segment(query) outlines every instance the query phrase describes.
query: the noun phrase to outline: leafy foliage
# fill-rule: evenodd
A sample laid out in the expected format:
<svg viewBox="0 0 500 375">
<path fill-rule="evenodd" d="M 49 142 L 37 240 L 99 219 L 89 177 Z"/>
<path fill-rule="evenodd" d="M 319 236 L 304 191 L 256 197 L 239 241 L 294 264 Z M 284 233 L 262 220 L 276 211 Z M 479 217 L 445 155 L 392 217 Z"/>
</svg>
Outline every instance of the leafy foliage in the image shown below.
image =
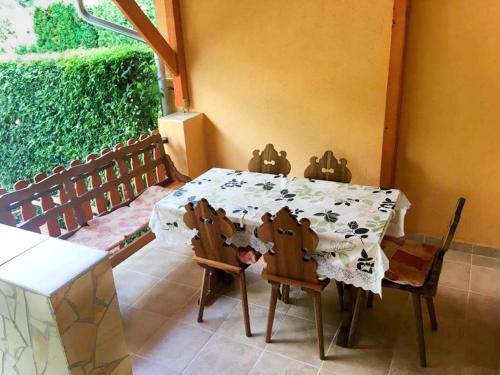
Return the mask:
<svg viewBox="0 0 500 375">
<path fill-rule="evenodd" d="M 156 127 L 159 107 L 159 95 L 156 83 L 156 73 L 152 55 L 145 47 L 133 46 L 123 46 L 109 49 L 90 56 L 82 56 L 56 60 L 37 60 L 25 62 L 10 62 L 0 63 L 0 176 L 0 186 L 10 188 L 17 179 L 30 179 L 39 172 L 48 172 L 55 166 L 68 164 L 70 160 L 84 158 L 87 154 L 147 132 Z"/>
<path fill-rule="evenodd" d="M 34 14 L 34 30 L 37 36 L 37 49 L 39 52 L 54 51 L 64 51 L 69 49 L 84 48 L 94 48 L 98 46 L 98 38 L 96 29 L 79 18 L 73 5 L 60 3 L 55 3 L 44 9 L 40 8 L 36 8 Z"/>
<path fill-rule="evenodd" d="M 129 28 L 134 29 L 132 25 L 128 21 L 111 0 L 102 0 L 99 4 L 91 9 L 90 12 L 95 16 Z M 100 47 L 113 46 L 124 44 L 138 43 L 132 39 L 101 28 L 96 28 L 98 36 L 98 44 Z M 148 17 L 155 23 L 155 17 L 154 0 L 138 0 L 137 3 Z"/>
<path fill-rule="evenodd" d="M 0 20 L 0 42 L 3 42 L 8 39 L 9 36 L 15 35 L 15 33 L 12 29 L 12 24 L 9 20 L 5 19 L 1 19 L 3 20 Z"/>
<path fill-rule="evenodd" d="M 46 52 L 53 51 L 58 52 L 78 48 L 108 47 L 126 44 L 137 44 L 137 42 L 130 38 L 108 30 L 93 26 L 87 23 L 79 18 L 73 4 L 55 3 L 45 9 L 39 8 L 35 8 L 34 19 L 34 30 L 37 37 L 37 42 L 35 46 L 21 46 L 15 51 L 19 54 L 23 54 L 37 52 Z M 101 2 L 90 10 L 92 15 L 133 29 L 131 25 L 111 0 L 101 0 Z M 138 0 L 138 4 L 154 23 L 155 17 L 155 12 L 153 0 Z"/>
</svg>

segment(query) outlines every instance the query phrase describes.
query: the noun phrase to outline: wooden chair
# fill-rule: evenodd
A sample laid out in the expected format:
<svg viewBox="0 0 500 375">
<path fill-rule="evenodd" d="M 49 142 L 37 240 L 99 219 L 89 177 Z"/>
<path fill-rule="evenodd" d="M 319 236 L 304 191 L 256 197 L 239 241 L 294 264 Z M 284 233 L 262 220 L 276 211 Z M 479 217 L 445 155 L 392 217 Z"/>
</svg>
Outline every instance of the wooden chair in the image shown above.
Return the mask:
<svg viewBox="0 0 500 375">
<path fill-rule="evenodd" d="M 251 336 L 246 284 L 245 269 L 250 265 L 243 263 L 242 259 L 248 259 L 248 253 L 253 251 L 254 261 L 258 259 L 260 255 L 250 248 L 238 248 L 234 245 L 228 244 L 226 240 L 234 234 L 236 230 L 234 225 L 225 215 L 225 211 L 222 209 L 215 210 L 211 207 L 206 199 L 202 199 L 195 204 L 189 203 L 185 206 L 186 212 L 183 218 L 185 223 L 189 228 L 198 230 L 198 234 L 192 239 L 192 243 L 194 252 L 193 260 L 204 268 L 204 272 L 199 303 L 198 323 L 203 321 L 203 314 L 210 282 L 210 277 L 214 275 L 214 270 L 220 270 L 237 275 L 239 279 L 242 298 L 242 304 L 246 336 Z"/>
<path fill-rule="evenodd" d="M 304 170 L 304 177 L 306 178 L 347 183 L 351 182 L 352 175 L 350 171 L 347 167 L 347 160 L 343 158 L 338 161 L 335 157 L 332 151 L 326 151 L 323 156 L 319 159 L 315 156 L 311 157 L 309 166 Z"/>
<path fill-rule="evenodd" d="M 263 223 L 258 229 L 258 236 L 262 241 L 274 243 L 273 248 L 264 255 L 265 264 L 261 276 L 270 283 L 272 287 L 269 309 L 266 336 L 266 342 L 270 343 L 276 306 L 280 285 L 300 287 L 313 296 L 318 341 L 319 355 L 321 359 L 325 358 L 324 349 L 321 298 L 321 292 L 328 285 L 329 280 L 318 280 L 316 272 L 317 262 L 309 256 L 316 249 L 318 242 L 318 236 L 310 227 L 310 221 L 304 218 L 298 223 L 287 206 L 278 211 L 274 219 L 268 212 L 262 217 Z"/>
<path fill-rule="evenodd" d="M 310 158 L 310 165 L 305 169 L 304 174 L 305 178 L 346 183 L 350 183 L 352 176 L 351 172 L 347 167 L 347 160 L 343 158 L 338 161 L 335 157 L 332 151 L 328 150 L 323 155 L 318 161 L 318 157 L 314 156 Z M 338 293 L 341 311 L 344 311 L 344 298 L 343 283 L 336 281 L 336 285 Z M 288 301 L 289 290 L 285 288 L 283 299 L 284 301 Z"/>
<path fill-rule="evenodd" d="M 439 248 L 434 246 L 413 241 L 388 237 L 383 240 L 382 246 L 390 261 L 389 270 L 384 274 L 383 287 L 398 289 L 409 292 L 412 296 L 416 325 L 421 367 L 426 367 L 426 356 L 421 305 L 421 298 L 426 299 L 432 330 L 437 330 L 437 321 L 434 307 L 433 298 L 436 294 L 444 257 L 453 239 L 465 202 L 465 198 L 459 198 L 454 215 L 450 223 L 447 234 L 443 239 Z"/>
<path fill-rule="evenodd" d="M 252 159 L 249 161 L 248 168 L 250 172 L 266 173 L 271 174 L 282 174 L 286 176 L 290 173 L 291 167 L 290 162 L 286 158 L 287 153 L 284 151 L 277 152 L 272 144 L 267 144 L 262 153 L 258 150 L 254 150 Z"/>
</svg>

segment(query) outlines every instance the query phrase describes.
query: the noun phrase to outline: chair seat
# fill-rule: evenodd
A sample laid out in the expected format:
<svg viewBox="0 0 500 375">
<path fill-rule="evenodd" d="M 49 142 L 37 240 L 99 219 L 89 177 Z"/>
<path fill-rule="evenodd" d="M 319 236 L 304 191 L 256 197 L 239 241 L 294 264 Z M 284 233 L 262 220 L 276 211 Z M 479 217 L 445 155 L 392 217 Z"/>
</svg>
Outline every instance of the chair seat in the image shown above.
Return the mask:
<svg viewBox="0 0 500 375">
<path fill-rule="evenodd" d="M 250 248 L 239 248 L 237 252 L 237 257 L 239 261 L 243 264 L 248 265 L 254 264 L 260 259 L 261 255 L 261 254 Z"/>
<path fill-rule="evenodd" d="M 423 286 L 431 268 L 435 257 L 438 252 L 438 248 L 434 246 L 414 241 L 403 239 L 399 239 L 386 236 L 381 245 L 386 255 L 389 259 L 389 268 L 385 274 L 385 279 L 401 285 L 409 285 L 413 287 L 419 287 Z"/>
</svg>

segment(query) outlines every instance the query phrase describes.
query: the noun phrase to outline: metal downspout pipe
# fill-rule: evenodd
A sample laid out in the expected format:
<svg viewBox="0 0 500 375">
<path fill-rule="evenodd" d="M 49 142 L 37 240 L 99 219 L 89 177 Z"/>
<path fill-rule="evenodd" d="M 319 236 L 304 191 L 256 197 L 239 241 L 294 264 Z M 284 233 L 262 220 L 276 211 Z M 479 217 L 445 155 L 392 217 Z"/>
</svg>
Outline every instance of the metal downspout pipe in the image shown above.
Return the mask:
<svg viewBox="0 0 500 375">
<path fill-rule="evenodd" d="M 81 19 L 88 23 L 98 27 L 106 29 L 110 31 L 115 32 L 138 41 L 145 43 L 145 40 L 136 31 L 115 23 L 94 16 L 90 14 L 83 3 L 84 0 L 75 0 L 76 10 Z M 162 116 L 164 116 L 175 111 L 175 108 L 171 108 L 168 98 L 170 94 L 171 87 L 166 85 L 166 81 L 164 65 L 161 62 L 155 52 L 154 54 L 154 59 L 158 74 L 157 79 L 159 89 L 161 96 L 161 108 Z"/>
</svg>

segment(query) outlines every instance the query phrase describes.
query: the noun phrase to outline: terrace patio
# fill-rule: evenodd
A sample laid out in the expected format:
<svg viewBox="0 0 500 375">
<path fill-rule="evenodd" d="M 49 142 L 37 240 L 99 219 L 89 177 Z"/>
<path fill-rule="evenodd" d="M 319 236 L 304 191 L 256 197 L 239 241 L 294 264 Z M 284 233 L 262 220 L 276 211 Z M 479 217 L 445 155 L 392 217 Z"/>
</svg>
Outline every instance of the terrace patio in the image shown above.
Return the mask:
<svg viewBox="0 0 500 375">
<path fill-rule="evenodd" d="M 119 59 L 105 53 L 80 63 L 51 61 L 32 65 L 24 73 L 22 61 L 4 63 L 14 85 L 5 83 L 5 91 L 28 87 L 21 106 L 0 91 L 0 98 L 10 106 L 0 124 L 5 140 L 15 133 L 16 142 L 3 142 L 5 153 L 24 155 L 2 167 L 14 172 L 35 163 L 33 140 L 26 135 L 42 110 L 65 119 L 44 155 L 46 170 L 0 189 L 0 375 L 312 374 L 500 374 L 500 254 L 499 125 L 500 5 L 494 0 L 461 0 L 301 1 L 153 0 L 157 20 L 152 22 L 135 0 L 112 0 L 133 28 L 124 33 L 151 46 L 157 60 L 145 49 L 118 51 Z M 98 115 L 136 135 L 113 144 L 98 144 L 93 153 L 62 162 L 51 157 L 67 143 L 77 147 L 103 134 L 115 139 Z M 98 103 L 86 101 L 81 111 L 61 116 L 66 103 L 54 86 L 44 84 L 39 65 L 59 83 L 58 73 L 69 75 L 73 109 L 88 92 Z M 156 65 L 168 71 L 170 87 L 156 126 Z M 112 109 L 129 105 L 134 118 L 122 113 L 126 126 L 113 119 Z M 102 25 L 86 13 L 84 0 L 74 1 L 82 19 Z M 96 75 L 75 79 L 97 60 Z M 34 129 L 49 130 L 53 119 L 43 117 Z M 149 134 L 139 134 L 135 126 L 144 118 Z M 33 96 L 23 77 L 36 77 Z M 110 62 L 124 81 L 106 74 Z M 125 90 L 118 93 L 115 88 L 138 87 L 134 95 Z M 28 107 L 33 117 L 21 118 Z M 50 96 L 50 106 L 41 100 Z M 138 104 L 143 99 L 153 107 Z"/>
</svg>

